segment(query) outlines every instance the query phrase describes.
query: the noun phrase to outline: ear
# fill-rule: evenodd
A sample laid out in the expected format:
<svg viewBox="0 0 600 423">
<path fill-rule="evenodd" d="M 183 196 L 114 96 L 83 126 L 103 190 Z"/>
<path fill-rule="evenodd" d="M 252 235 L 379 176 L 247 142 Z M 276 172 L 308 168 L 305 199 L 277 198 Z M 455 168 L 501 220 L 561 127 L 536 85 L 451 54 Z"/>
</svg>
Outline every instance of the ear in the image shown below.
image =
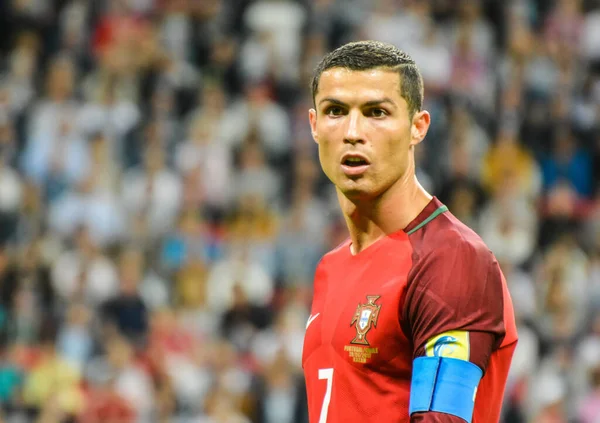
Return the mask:
<svg viewBox="0 0 600 423">
<path fill-rule="evenodd" d="M 316 129 L 317 118 L 317 114 L 316 109 L 313 108 L 309 109 L 309 121 L 310 123 L 312 136 L 315 142 L 318 144 L 318 137 Z"/>
<path fill-rule="evenodd" d="M 414 114 L 412 121 L 411 132 L 411 141 L 410 145 L 414 146 L 420 143 L 425 137 L 428 131 L 430 124 L 430 113 L 424 110 Z"/>
</svg>

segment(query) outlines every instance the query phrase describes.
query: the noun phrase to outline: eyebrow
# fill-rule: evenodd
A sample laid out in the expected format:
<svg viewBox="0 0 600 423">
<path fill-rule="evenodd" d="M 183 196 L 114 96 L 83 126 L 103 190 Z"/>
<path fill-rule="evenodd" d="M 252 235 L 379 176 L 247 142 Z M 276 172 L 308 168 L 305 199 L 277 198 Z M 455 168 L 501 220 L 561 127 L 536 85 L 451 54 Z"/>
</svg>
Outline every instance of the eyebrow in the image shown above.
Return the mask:
<svg viewBox="0 0 600 423">
<path fill-rule="evenodd" d="M 396 103 L 391 99 L 387 97 L 383 98 L 369 101 L 362 104 L 362 107 L 370 107 L 380 105 L 386 103 L 396 107 Z M 335 98 L 327 97 L 318 102 L 320 106 L 323 102 L 327 102 L 341 106 L 347 106 L 349 105 Z"/>
</svg>

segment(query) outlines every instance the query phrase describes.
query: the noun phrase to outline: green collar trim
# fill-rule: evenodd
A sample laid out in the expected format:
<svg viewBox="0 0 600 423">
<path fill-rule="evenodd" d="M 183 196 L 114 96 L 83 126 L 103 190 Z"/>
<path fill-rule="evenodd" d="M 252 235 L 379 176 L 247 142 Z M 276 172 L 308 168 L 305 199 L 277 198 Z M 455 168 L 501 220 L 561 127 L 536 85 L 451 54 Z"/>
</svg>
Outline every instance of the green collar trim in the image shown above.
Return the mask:
<svg viewBox="0 0 600 423">
<path fill-rule="evenodd" d="M 428 217 L 422 222 L 406 234 L 410 235 L 412 234 L 427 224 L 441 214 L 447 211 L 448 211 L 448 207 L 446 205 L 442 205 L 437 209 Z"/>
</svg>

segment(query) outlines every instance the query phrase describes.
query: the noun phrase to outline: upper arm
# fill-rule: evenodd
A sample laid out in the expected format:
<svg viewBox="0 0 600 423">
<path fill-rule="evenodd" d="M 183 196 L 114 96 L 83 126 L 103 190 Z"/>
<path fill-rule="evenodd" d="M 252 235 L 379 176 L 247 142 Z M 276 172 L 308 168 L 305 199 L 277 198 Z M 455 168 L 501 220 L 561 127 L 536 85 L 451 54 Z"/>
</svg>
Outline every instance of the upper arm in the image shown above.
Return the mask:
<svg viewBox="0 0 600 423">
<path fill-rule="evenodd" d="M 403 315 L 404 324 L 414 343 L 413 357 L 428 356 L 445 356 L 467 360 L 477 365 L 485 372 L 491 353 L 500 345 L 505 333 L 503 317 L 503 288 L 502 275 L 496 260 L 483 243 L 472 243 L 461 239 L 454 244 L 434 249 L 422 258 L 417 260 L 409 277 L 409 282 Z"/>
<path fill-rule="evenodd" d="M 411 423 L 464 423 L 463 417 L 470 423 L 479 380 L 486 370 L 492 352 L 499 347 L 505 335 L 503 293 L 503 278 L 496 260 L 482 242 L 460 239 L 442 247 L 434 248 L 421 258 L 417 257 L 409 277 L 402 319 L 404 327 L 413 342 L 414 369 L 411 387 Z M 461 379 L 460 383 L 456 379 L 458 374 Z"/>
</svg>

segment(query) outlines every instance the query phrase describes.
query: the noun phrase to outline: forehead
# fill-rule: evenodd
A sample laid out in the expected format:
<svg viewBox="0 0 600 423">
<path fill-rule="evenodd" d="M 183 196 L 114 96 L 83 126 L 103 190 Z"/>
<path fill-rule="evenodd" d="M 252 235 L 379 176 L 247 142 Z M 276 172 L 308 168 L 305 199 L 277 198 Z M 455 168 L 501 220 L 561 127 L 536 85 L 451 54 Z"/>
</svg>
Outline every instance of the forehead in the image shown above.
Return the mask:
<svg viewBox="0 0 600 423">
<path fill-rule="evenodd" d="M 324 71 L 321 75 L 315 100 L 318 103 L 320 99 L 332 97 L 342 101 L 369 101 L 386 97 L 391 99 L 399 105 L 404 101 L 401 95 L 400 77 L 397 71 L 383 68 L 378 68 L 358 71 L 336 67 Z"/>
</svg>

